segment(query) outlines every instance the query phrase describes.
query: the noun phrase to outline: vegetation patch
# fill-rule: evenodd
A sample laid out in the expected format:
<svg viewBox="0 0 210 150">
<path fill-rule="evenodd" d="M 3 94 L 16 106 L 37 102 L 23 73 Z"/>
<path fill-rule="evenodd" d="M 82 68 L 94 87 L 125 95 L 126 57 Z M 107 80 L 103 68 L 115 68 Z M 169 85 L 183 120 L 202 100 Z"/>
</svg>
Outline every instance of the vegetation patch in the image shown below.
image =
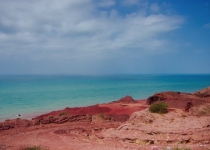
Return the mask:
<svg viewBox="0 0 210 150">
<path fill-rule="evenodd" d="M 173 148 L 173 150 L 190 150 L 190 148 L 183 148 L 175 147 L 177 148 Z"/>
<path fill-rule="evenodd" d="M 55 117 L 53 116 L 49 116 L 49 119 L 53 119 Z"/>
<path fill-rule="evenodd" d="M 190 148 L 182 147 L 183 148 L 177 147 L 172 148 L 168 146 L 161 149 L 164 150 L 192 150 Z"/>
<path fill-rule="evenodd" d="M 151 105 L 150 106 L 149 111 L 153 113 L 156 113 L 163 114 L 168 112 L 167 107 L 168 109 L 168 105 L 166 103 L 162 102 L 157 102 L 159 103 L 155 103 Z"/>
<path fill-rule="evenodd" d="M 97 115 L 99 116 L 99 117 L 103 119 L 105 118 L 105 117 L 104 113 L 101 113 Z"/>
<path fill-rule="evenodd" d="M 61 116 L 63 116 L 67 114 L 66 112 L 62 112 L 58 115 Z"/>
<path fill-rule="evenodd" d="M 50 149 L 43 148 L 40 146 L 33 146 L 29 147 L 26 147 L 20 150 L 48 150 Z"/>
</svg>

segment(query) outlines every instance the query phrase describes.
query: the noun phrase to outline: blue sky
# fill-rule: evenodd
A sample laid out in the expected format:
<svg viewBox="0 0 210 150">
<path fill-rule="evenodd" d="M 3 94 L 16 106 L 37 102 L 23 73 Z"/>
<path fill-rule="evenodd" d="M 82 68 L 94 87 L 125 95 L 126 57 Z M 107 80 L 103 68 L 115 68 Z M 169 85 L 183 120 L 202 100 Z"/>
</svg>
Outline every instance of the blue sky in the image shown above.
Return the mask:
<svg viewBox="0 0 210 150">
<path fill-rule="evenodd" d="M 196 0 L 102 0 L 64 0 L 60 1 L 56 0 L 0 0 L 0 74 L 195 74 L 210 74 L 210 0 L 204 0 L 200 1 Z"/>
</svg>

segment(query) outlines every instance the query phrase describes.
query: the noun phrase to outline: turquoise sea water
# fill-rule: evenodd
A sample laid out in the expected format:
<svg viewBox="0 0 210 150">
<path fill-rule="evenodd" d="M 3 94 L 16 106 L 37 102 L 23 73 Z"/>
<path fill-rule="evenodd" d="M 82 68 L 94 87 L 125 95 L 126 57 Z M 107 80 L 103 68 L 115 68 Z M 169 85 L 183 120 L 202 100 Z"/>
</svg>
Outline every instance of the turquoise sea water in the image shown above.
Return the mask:
<svg viewBox="0 0 210 150">
<path fill-rule="evenodd" d="M 15 118 L 17 114 L 21 114 L 23 118 L 31 116 L 28 114 L 39 114 L 53 110 L 61 109 L 66 107 L 85 106 L 100 103 L 105 103 L 117 100 L 127 95 L 131 96 L 135 99 L 143 99 L 148 97 L 157 92 L 166 91 L 194 92 L 204 88 L 210 86 L 210 75 L 123 75 L 101 76 L 75 76 L 53 75 L 9 75 L 11 76 L 2 75 L 0 78 L 0 120 Z"/>
</svg>

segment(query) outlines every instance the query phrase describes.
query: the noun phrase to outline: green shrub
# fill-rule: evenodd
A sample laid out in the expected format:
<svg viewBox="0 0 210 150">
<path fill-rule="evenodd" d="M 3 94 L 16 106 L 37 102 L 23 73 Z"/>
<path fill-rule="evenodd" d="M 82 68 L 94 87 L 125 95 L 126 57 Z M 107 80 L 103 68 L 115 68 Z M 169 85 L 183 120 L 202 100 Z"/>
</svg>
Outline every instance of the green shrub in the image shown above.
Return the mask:
<svg viewBox="0 0 210 150">
<path fill-rule="evenodd" d="M 167 107 L 168 109 L 168 105 L 166 103 L 162 102 L 157 102 L 159 103 L 155 103 L 151 105 L 150 106 L 149 111 L 153 113 L 158 113 L 163 114 L 168 112 Z"/>
<path fill-rule="evenodd" d="M 55 117 L 53 116 L 49 116 L 49 119 L 53 119 Z"/>
<path fill-rule="evenodd" d="M 177 147 L 172 150 L 190 150 L 190 148 L 181 148 Z"/>
<path fill-rule="evenodd" d="M 105 115 L 102 113 L 101 113 L 97 115 L 99 116 L 99 117 L 103 119 L 105 118 Z"/>
<path fill-rule="evenodd" d="M 66 112 L 62 112 L 58 115 L 61 116 L 63 116 L 67 114 Z"/>
<path fill-rule="evenodd" d="M 48 150 L 46 149 L 41 148 L 41 146 L 31 146 L 33 147 L 28 147 L 21 149 L 24 150 Z"/>
</svg>

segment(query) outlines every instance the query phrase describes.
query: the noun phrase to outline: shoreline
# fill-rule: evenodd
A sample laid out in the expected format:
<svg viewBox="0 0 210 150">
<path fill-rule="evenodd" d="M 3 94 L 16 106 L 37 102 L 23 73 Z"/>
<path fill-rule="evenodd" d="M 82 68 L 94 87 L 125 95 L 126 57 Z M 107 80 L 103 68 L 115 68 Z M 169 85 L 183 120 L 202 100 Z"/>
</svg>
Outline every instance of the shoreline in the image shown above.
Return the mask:
<svg viewBox="0 0 210 150">
<path fill-rule="evenodd" d="M 49 112 L 35 117 L 31 120 L 17 119 L 0 122 L 0 143 L 4 143 L 0 147 L 2 146 L 9 149 L 27 148 L 30 146 L 40 146 L 44 149 L 52 150 L 63 149 L 72 149 L 85 150 L 89 149 L 100 150 L 102 146 L 105 149 L 128 149 L 155 150 L 168 149 L 181 148 L 185 147 L 191 150 L 209 150 L 210 144 L 210 87 L 209 87 L 194 93 L 172 92 L 165 92 L 157 93 L 149 97 L 145 100 L 135 100 L 129 96 L 124 97 L 116 101 L 102 104 L 97 104 L 84 107 L 75 107 L 71 108 L 67 107 L 63 109 Z M 153 113 L 148 110 L 149 106 L 157 102 L 165 102 L 168 106 L 167 113 L 163 114 Z"/>
<path fill-rule="evenodd" d="M 113 101 L 106 103 L 102 103 L 90 105 L 84 106 L 85 105 L 73 107 L 68 107 L 68 106 L 64 108 L 58 109 L 42 110 L 44 111 L 38 112 L 27 113 L 19 114 L 22 116 L 18 117 L 17 116 L 11 117 L 4 117 L 0 118 L 0 122 L 3 122 L 7 120 L 13 120 L 19 118 L 21 119 L 32 120 L 32 119 L 37 117 L 40 116 L 53 112 L 57 111 L 61 111 L 65 109 L 65 108 L 69 108 L 73 109 L 78 108 L 82 108 L 89 107 L 97 105 L 106 105 L 120 100 L 121 99 Z M 138 101 L 140 103 L 145 103 L 146 99 L 139 99 L 134 101 Z"/>
<path fill-rule="evenodd" d="M 35 75 L 26 77 L 24 76 L 2 77 L 0 83 L 1 81 L 2 88 L 0 91 L 1 99 L 0 116 L 1 120 L 11 119 L 16 117 L 17 114 L 33 116 L 33 112 L 34 113 L 39 115 L 39 112 L 47 112 L 55 110 L 62 109 L 66 107 L 81 107 L 104 103 L 119 99 L 126 95 L 131 95 L 135 99 L 143 99 L 148 97 L 156 92 L 169 91 L 192 92 L 196 91 L 210 85 L 210 76 L 205 77 L 201 76 L 180 76 L 172 75 L 164 76 L 154 75 L 150 76 L 144 75 L 125 75 L 101 77 L 102 76 L 96 77 L 81 77 L 77 78 L 57 76 L 58 77 L 44 77 Z"/>
<path fill-rule="evenodd" d="M 6 117 L 0 118 L 0 122 L 3 122 L 7 120 L 10 120 L 19 119 L 17 118 L 22 119 L 31 120 L 33 118 L 40 115 L 47 113 L 49 111 L 42 111 L 44 112 L 39 112 L 29 113 L 19 114 L 22 116 L 18 117 L 19 116 L 13 117 Z"/>
</svg>

